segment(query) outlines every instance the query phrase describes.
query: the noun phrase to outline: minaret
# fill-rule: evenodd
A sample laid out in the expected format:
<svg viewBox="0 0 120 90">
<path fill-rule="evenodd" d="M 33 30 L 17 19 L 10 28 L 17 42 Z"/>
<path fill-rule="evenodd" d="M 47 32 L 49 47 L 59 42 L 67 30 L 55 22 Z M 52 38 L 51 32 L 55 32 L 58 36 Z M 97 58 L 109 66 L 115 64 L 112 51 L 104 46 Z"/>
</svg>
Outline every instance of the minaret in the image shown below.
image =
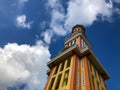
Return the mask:
<svg viewBox="0 0 120 90">
<path fill-rule="evenodd" d="M 70 36 L 64 43 L 64 47 L 62 51 L 54 58 L 52 60 L 48 62 L 47 67 L 48 65 L 49 69 L 47 72 L 48 76 L 48 79 L 44 88 L 44 90 L 106 90 L 106 87 L 105 80 L 109 79 L 109 75 L 106 71 L 93 52 L 92 49 L 91 45 L 88 40 L 85 34 L 85 30 L 83 26 L 81 25 L 76 25 L 72 28 L 72 32 Z"/>
</svg>

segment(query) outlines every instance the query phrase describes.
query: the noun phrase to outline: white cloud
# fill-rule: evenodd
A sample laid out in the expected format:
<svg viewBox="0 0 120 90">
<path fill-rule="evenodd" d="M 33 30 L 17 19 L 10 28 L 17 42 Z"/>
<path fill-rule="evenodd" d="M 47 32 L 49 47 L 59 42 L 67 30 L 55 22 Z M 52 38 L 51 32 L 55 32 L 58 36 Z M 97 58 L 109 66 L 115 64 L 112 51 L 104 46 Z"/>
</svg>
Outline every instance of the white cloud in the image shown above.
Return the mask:
<svg viewBox="0 0 120 90">
<path fill-rule="evenodd" d="M 59 0 L 48 0 L 48 4 L 47 2 L 48 6 L 51 6 L 49 7 L 54 8 L 56 4 L 56 2 Z"/>
<path fill-rule="evenodd" d="M 53 34 L 59 35 L 62 36 L 66 35 L 66 31 L 65 31 L 63 26 L 60 24 L 64 23 L 65 16 L 63 7 L 60 3 L 59 0 L 49 0 L 48 3 L 51 8 L 52 8 L 51 15 L 51 19 L 50 28 Z"/>
<path fill-rule="evenodd" d="M 16 25 L 21 28 L 25 28 L 30 29 L 31 27 L 32 21 L 28 22 L 26 22 L 26 17 L 27 19 L 26 15 L 21 15 L 16 18 L 16 22 L 17 24 Z"/>
<path fill-rule="evenodd" d="M 48 30 L 51 30 L 52 35 L 51 36 L 57 35 L 58 36 L 64 36 L 71 31 L 71 28 L 76 24 L 81 24 L 85 26 L 89 26 L 90 25 L 95 21 L 99 19 L 100 20 L 98 17 L 98 16 L 101 17 L 102 20 L 111 20 L 108 18 L 110 18 L 113 12 L 112 11 L 113 6 L 111 0 L 108 2 L 107 2 L 104 0 L 69 0 L 68 5 L 68 7 L 67 8 L 63 8 L 62 4 L 58 1 L 60 0 L 48 0 L 48 2 L 47 6 L 51 8 L 52 10 L 51 12 L 50 10 L 51 16 L 51 21 L 49 26 L 51 27 Z M 64 13 L 65 9 L 68 12 Z M 46 31 L 48 34 L 47 30 L 46 30 Z M 45 35 L 47 34 L 43 34 Z M 45 37 L 47 36 L 43 36 Z"/>
<path fill-rule="evenodd" d="M 45 31 L 43 35 L 43 32 L 42 35 L 44 38 L 44 40 L 45 42 L 50 44 L 51 42 L 51 38 L 55 35 L 61 36 L 65 36 L 67 32 L 64 28 L 65 27 L 61 24 L 64 23 L 65 16 L 63 7 L 60 3 L 59 0 L 48 0 L 47 7 L 50 7 L 52 9 L 51 14 L 51 19 L 49 27 L 50 27 L 47 31 L 46 29 L 46 33 Z"/>
<path fill-rule="evenodd" d="M 64 28 L 61 24 L 62 24 L 65 18 L 65 16 L 63 12 L 60 12 L 60 10 L 53 10 L 52 13 L 52 17 L 50 25 L 50 27 L 54 34 L 62 36 L 66 35 L 67 31 L 66 33 L 66 29 L 65 31 Z"/>
<path fill-rule="evenodd" d="M 112 15 L 111 6 L 112 8 L 111 3 L 106 3 L 105 0 L 70 0 L 69 5 L 68 3 L 67 13 L 66 17 L 67 17 L 65 21 L 65 26 L 68 30 L 69 29 L 74 25 L 77 24 L 81 24 L 86 25 L 84 26 L 91 25 L 95 20 L 99 19 L 97 17 L 99 14 L 101 17 L 105 17 L 108 18 Z"/>
<path fill-rule="evenodd" d="M 47 45 L 46 47 L 42 41 L 37 41 L 36 45 L 32 46 L 26 45 L 19 45 L 15 43 L 10 43 L 6 45 L 5 46 L 4 48 L 0 48 L 0 90 L 7 90 L 6 88 L 10 86 L 15 86 L 16 84 L 27 83 L 28 86 L 27 87 L 25 90 L 42 90 L 44 86 L 45 82 L 47 78 L 46 72 L 47 68 L 46 64 L 50 59 L 50 53 Z"/>
<path fill-rule="evenodd" d="M 43 38 L 46 43 L 46 44 L 50 44 L 51 43 L 51 39 L 53 34 L 52 34 L 51 30 L 47 30 L 40 35 L 43 36 Z"/>
</svg>

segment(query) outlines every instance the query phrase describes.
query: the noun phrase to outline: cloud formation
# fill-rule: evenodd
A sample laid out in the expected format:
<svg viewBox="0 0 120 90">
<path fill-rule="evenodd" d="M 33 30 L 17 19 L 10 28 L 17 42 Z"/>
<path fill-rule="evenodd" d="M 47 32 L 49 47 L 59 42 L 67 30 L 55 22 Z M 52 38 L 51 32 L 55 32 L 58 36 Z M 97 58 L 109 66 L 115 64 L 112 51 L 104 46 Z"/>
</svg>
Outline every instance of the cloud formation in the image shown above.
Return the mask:
<svg viewBox="0 0 120 90">
<path fill-rule="evenodd" d="M 49 41 L 51 41 L 51 37 L 52 37 L 55 35 L 60 36 L 64 36 L 70 32 L 72 27 L 76 24 L 81 24 L 85 26 L 89 26 L 90 25 L 95 21 L 99 19 L 98 17 L 100 17 L 102 21 L 103 20 L 109 20 L 109 19 L 112 15 L 112 7 L 113 9 L 112 3 L 111 1 L 107 2 L 104 0 L 90 0 L 92 1 L 86 0 L 69 0 L 67 5 L 68 5 L 67 8 L 64 8 L 60 2 L 59 0 L 48 0 L 48 6 L 46 6 L 52 9 L 50 13 L 51 13 L 51 21 L 49 26 L 51 27 L 48 29 L 52 35 L 47 39 L 49 40 L 46 40 L 46 35 L 45 33 L 44 36 L 43 35 L 45 41 Z M 46 32 L 44 32 L 48 34 L 49 33 L 46 29 Z M 66 11 L 68 12 L 65 12 Z"/>
<path fill-rule="evenodd" d="M 47 78 L 46 71 L 47 69 L 46 64 L 50 59 L 50 53 L 48 49 L 48 46 L 44 45 L 45 44 L 41 41 L 37 41 L 36 45 L 32 46 L 26 45 L 19 45 L 15 43 L 10 43 L 4 46 L 4 48 L 0 48 L 0 81 L 0 90 L 8 90 L 5 88 L 12 87 L 18 85 L 22 83 L 27 85 L 28 86 L 23 89 L 25 90 L 42 90 L 44 86 L 42 85 L 44 85 Z"/>
<path fill-rule="evenodd" d="M 51 42 L 51 38 L 55 35 L 59 36 L 63 36 L 67 34 L 67 31 L 65 30 L 63 25 L 62 25 L 64 22 L 65 16 L 64 9 L 59 0 L 48 0 L 47 7 L 47 8 L 51 8 L 51 18 L 49 27 L 51 28 L 47 29 L 44 33 L 43 31 L 42 37 L 43 35 L 44 39 L 45 42 L 50 44 Z M 49 38 L 45 38 L 48 36 L 49 34 Z"/>
<path fill-rule="evenodd" d="M 112 14 L 111 7 L 112 9 L 111 3 L 106 3 L 105 0 L 90 0 L 92 1 L 86 0 L 70 0 L 70 2 L 68 4 L 67 13 L 65 23 L 65 27 L 68 29 L 72 28 L 70 27 L 76 24 L 82 24 L 86 26 L 90 25 L 99 18 L 97 17 L 99 16 L 105 19 L 111 18 L 110 17 Z"/>
<path fill-rule="evenodd" d="M 52 34 L 51 30 L 47 30 L 40 35 L 43 36 L 44 38 L 44 41 L 47 42 L 45 43 L 49 45 L 51 43 L 51 39 L 53 34 Z"/>
<path fill-rule="evenodd" d="M 30 29 L 31 27 L 32 21 L 28 22 L 26 22 L 27 17 L 25 16 L 27 15 L 19 15 L 21 16 L 17 16 L 16 21 L 16 25 L 21 28 L 25 28 Z"/>
</svg>

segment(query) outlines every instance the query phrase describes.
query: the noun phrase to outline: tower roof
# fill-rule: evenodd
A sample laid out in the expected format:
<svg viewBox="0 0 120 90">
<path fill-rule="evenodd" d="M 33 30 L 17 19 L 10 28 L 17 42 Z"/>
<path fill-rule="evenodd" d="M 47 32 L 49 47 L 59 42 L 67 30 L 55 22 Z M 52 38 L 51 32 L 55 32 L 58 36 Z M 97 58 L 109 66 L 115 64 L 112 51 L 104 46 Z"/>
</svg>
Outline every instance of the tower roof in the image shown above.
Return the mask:
<svg viewBox="0 0 120 90">
<path fill-rule="evenodd" d="M 82 29 L 85 33 L 85 29 L 83 25 L 77 24 L 72 28 L 72 34 L 74 29 L 80 27 L 78 28 L 82 28 Z"/>
</svg>

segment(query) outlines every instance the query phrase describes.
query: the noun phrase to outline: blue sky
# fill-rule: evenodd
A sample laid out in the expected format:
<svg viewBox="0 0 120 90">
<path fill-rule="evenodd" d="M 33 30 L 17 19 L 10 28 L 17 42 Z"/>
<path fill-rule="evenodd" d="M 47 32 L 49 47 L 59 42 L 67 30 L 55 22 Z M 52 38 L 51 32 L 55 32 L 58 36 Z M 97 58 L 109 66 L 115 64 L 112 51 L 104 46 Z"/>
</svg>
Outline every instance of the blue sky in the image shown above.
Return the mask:
<svg viewBox="0 0 120 90">
<path fill-rule="evenodd" d="M 76 24 L 81 24 L 85 26 L 87 38 L 88 38 L 92 45 L 93 50 L 100 61 L 109 73 L 111 77 L 107 82 L 107 90 L 114 90 L 112 89 L 118 90 L 120 89 L 119 84 L 120 77 L 119 63 L 120 63 L 119 59 L 120 53 L 119 54 L 120 48 L 120 39 L 119 41 L 120 35 L 119 36 L 120 30 L 119 31 L 120 26 L 120 0 L 64 0 L 1 0 L 0 3 L 0 90 L 42 90 L 47 79 L 46 70 L 48 69 L 46 65 L 49 60 L 58 54 L 63 47 L 64 40 L 69 36 L 72 27 Z"/>
</svg>

